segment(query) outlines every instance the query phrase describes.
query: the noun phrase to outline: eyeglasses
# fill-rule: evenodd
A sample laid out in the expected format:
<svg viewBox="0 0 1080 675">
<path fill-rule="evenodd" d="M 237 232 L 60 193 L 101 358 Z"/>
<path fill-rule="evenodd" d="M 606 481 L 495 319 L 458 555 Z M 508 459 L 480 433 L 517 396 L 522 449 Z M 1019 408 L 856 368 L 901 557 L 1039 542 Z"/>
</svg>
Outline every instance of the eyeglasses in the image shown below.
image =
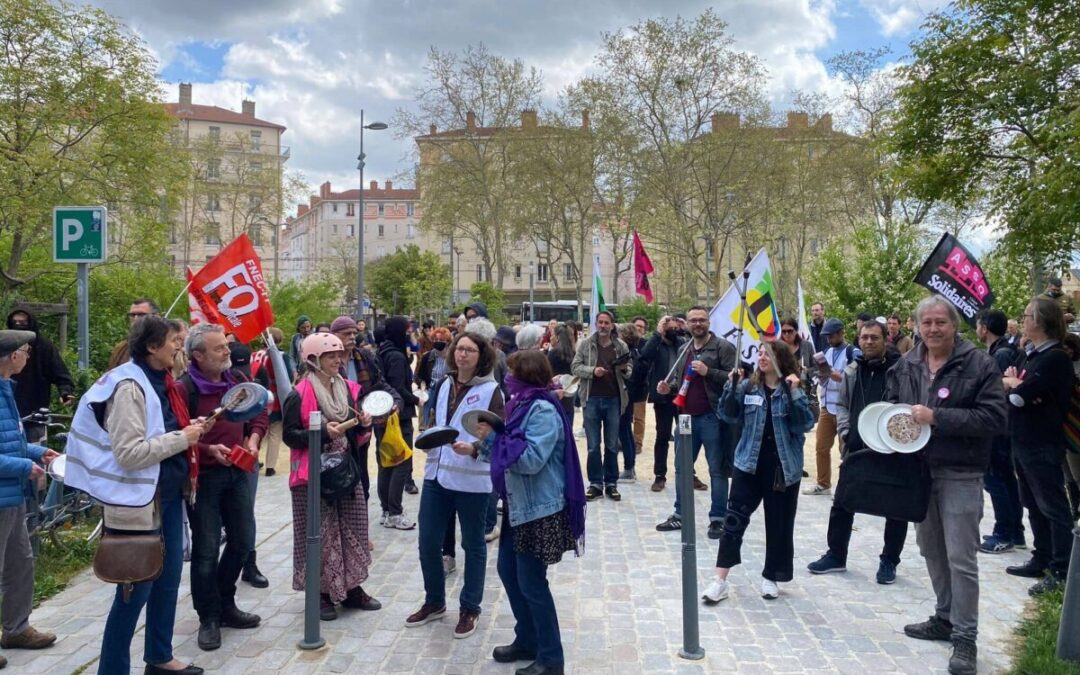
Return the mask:
<svg viewBox="0 0 1080 675">
<path fill-rule="evenodd" d="M 783 334 L 791 334 L 795 333 L 795 329 L 785 328 L 787 329 L 782 329 L 781 332 Z"/>
<path fill-rule="evenodd" d="M 709 320 L 706 318 L 695 318 L 693 319 L 689 319 L 688 318 L 687 323 L 697 324 L 695 323 L 707 323 Z"/>
<path fill-rule="evenodd" d="M 455 353 L 468 354 L 478 354 L 479 350 L 477 349 L 463 346 L 459 346 L 455 348 Z"/>
</svg>

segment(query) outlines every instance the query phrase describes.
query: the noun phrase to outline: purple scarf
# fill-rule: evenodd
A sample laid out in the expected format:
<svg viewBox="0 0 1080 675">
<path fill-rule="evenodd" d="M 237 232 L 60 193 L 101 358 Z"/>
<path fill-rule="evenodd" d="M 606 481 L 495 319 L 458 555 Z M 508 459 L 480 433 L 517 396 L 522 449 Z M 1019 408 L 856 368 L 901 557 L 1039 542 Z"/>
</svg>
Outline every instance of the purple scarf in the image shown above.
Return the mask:
<svg viewBox="0 0 1080 675">
<path fill-rule="evenodd" d="M 522 456 L 528 446 L 523 423 L 532 403 L 543 399 L 552 404 L 558 413 L 563 424 L 564 440 L 564 510 L 573 536 L 577 544 L 577 554 L 581 556 L 584 546 L 586 500 L 579 458 L 572 428 L 560 403 L 547 388 L 526 384 L 516 379 L 512 374 L 508 374 L 504 383 L 512 397 L 506 407 L 506 420 L 504 432 L 496 435 L 490 464 L 493 487 L 498 494 L 506 499 L 505 471 Z"/>
<path fill-rule="evenodd" d="M 196 363 L 193 361 L 189 364 L 188 373 L 196 387 L 200 395 L 216 396 L 221 396 L 237 382 L 230 369 L 223 372 L 221 381 L 217 382 L 209 381 L 201 371 Z"/>
</svg>

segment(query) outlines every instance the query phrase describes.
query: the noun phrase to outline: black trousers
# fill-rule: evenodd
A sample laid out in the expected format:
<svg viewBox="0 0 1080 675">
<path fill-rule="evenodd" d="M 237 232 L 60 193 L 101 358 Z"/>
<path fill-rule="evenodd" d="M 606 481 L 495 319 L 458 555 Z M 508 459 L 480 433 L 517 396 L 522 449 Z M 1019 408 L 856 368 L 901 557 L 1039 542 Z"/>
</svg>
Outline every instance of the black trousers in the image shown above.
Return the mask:
<svg viewBox="0 0 1080 675">
<path fill-rule="evenodd" d="M 827 535 L 827 540 L 830 553 L 842 563 L 846 562 L 855 514 L 840 507 L 834 503 L 830 512 Z M 886 519 L 884 535 L 884 545 L 879 559 L 890 561 L 893 565 L 898 565 L 908 530 L 908 522 L 903 520 Z"/>
<path fill-rule="evenodd" d="M 773 489 L 778 479 L 783 483 L 782 472 L 775 447 L 761 447 L 755 474 L 734 468 L 727 509 L 723 524 L 723 532 L 719 541 L 716 567 L 730 568 L 741 563 L 741 544 L 751 516 L 760 504 L 764 506 L 766 552 L 762 577 L 777 582 L 792 581 L 794 548 L 793 538 L 795 517 L 800 486 L 798 482 L 779 491 Z"/>
<path fill-rule="evenodd" d="M 673 427 L 678 411 L 676 407 L 670 403 L 664 402 L 654 403 L 655 429 L 656 433 L 654 445 L 654 473 L 657 478 L 667 478 L 669 446 L 672 439 Z"/>
<path fill-rule="evenodd" d="M 1065 449 L 1061 447 L 1027 446 L 1014 441 L 1013 454 L 1020 490 L 1021 504 L 1027 508 L 1034 542 L 1032 557 L 1040 565 L 1049 569 L 1053 574 L 1063 577 L 1068 570 L 1073 538 L 1072 533 L 1073 523 L 1064 483 L 1063 465 Z"/>
<path fill-rule="evenodd" d="M 400 515 L 402 511 L 402 497 L 407 480 L 411 477 L 412 463 L 411 459 L 392 467 L 378 467 L 377 486 L 381 509 L 392 515 Z M 400 422 L 402 435 L 406 443 L 411 447 L 413 442 L 413 427 L 411 418 L 400 418 Z"/>
</svg>

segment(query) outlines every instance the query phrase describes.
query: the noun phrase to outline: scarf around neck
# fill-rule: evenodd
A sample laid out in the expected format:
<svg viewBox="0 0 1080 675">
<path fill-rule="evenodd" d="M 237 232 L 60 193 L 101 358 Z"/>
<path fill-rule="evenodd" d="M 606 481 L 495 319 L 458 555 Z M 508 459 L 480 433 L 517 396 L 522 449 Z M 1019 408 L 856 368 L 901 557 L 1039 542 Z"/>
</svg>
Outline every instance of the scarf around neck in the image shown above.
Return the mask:
<svg viewBox="0 0 1080 675">
<path fill-rule="evenodd" d="M 225 370 L 222 374 L 222 379 L 217 382 L 210 381 L 201 371 L 197 363 L 192 361 L 188 369 L 189 376 L 195 385 L 200 395 L 222 395 L 236 383 L 235 377 L 230 369 Z"/>
<path fill-rule="evenodd" d="M 523 422 L 533 403 L 543 399 L 552 404 L 559 415 L 563 427 L 564 447 L 564 511 L 575 542 L 576 556 L 582 556 L 584 549 L 586 499 L 576 444 L 571 425 L 560 402 L 544 387 L 539 387 L 520 382 L 508 375 L 506 383 L 512 397 L 506 408 L 507 417 L 504 432 L 496 435 L 492 450 L 491 475 L 494 490 L 505 499 L 507 497 L 505 479 L 505 473 L 524 453 L 528 446 Z"/>
<path fill-rule="evenodd" d="M 315 372 L 311 372 L 307 377 L 313 388 L 319 408 L 329 422 L 344 422 L 348 417 L 350 407 L 348 389 L 344 379 L 339 375 L 335 374 L 330 380 L 329 386 L 322 381 Z"/>
</svg>

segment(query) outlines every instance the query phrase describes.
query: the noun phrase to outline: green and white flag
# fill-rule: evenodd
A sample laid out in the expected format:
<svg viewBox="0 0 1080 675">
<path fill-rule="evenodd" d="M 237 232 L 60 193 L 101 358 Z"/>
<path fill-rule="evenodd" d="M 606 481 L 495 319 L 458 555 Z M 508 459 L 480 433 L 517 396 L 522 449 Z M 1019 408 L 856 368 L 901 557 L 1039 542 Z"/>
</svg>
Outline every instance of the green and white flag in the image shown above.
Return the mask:
<svg viewBox="0 0 1080 675">
<path fill-rule="evenodd" d="M 600 259 L 600 255 L 593 255 L 593 280 L 590 309 L 590 326 L 592 330 L 596 330 L 596 320 L 597 314 L 601 311 L 606 310 L 601 273 Z"/>
</svg>

